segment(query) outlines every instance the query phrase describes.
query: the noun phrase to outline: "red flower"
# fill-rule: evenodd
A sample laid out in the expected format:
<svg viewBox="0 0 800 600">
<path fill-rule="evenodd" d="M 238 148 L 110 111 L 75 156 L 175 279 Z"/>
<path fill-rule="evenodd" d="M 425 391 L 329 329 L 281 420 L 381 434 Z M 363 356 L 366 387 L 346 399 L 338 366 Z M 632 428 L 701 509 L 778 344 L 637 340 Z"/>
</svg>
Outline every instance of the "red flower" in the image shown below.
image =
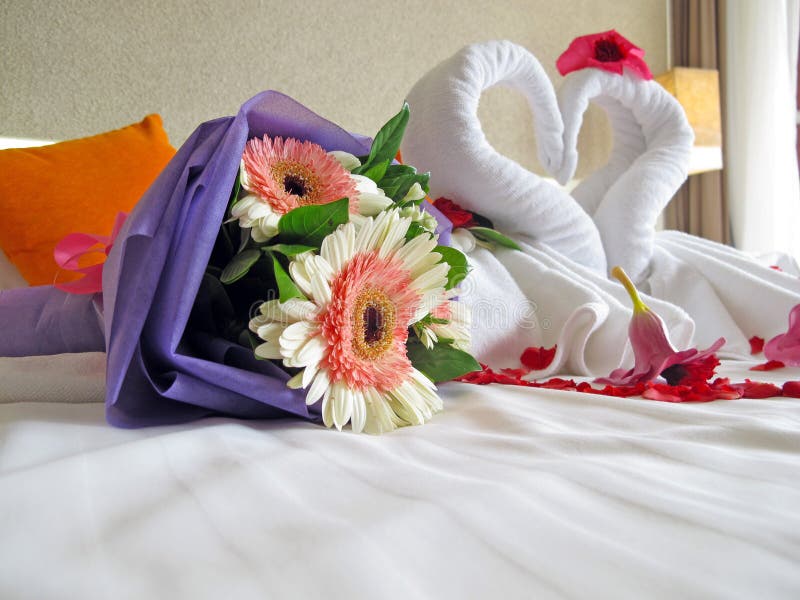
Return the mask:
<svg viewBox="0 0 800 600">
<path fill-rule="evenodd" d="M 645 52 L 633 44 L 614 30 L 579 37 L 572 41 L 567 50 L 558 58 L 556 65 L 562 76 L 574 71 L 586 68 L 596 68 L 619 74 L 623 74 L 623 67 L 626 67 L 642 78 L 648 80 L 653 79 L 652 73 L 643 58 Z"/>
<path fill-rule="evenodd" d="M 59 268 L 84 275 L 75 281 L 63 283 L 55 282 L 54 287 L 66 292 L 76 294 L 92 294 L 102 291 L 102 272 L 105 261 L 113 246 L 114 242 L 126 219 L 127 213 L 119 212 L 116 216 L 111 234 L 107 236 L 82 233 L 71 233 L 64 237 L 54 248 L 54 258 Z M 81 266 L 91 255 L 101 255 L 101 261 L 88 266 Z"/>
<path fill-rule="evenodd" d="M 706 350 L 700 351 L 694 348 L 681 351 L 676 351 L 669 341 L 663 321 L 641 300 L 635 287 L 622 268 L 616 266 L 611 273 L 623 283 L 633 302 L 633 314 L 629 328 L 629 338 L 633 349 L 635 362 L 634 367 L 627 370 L 623 368 L 614 370 L 608 377 L 597 379 L 597 383 L 605 383 L 613 385 L 630 385 L 652 381 L 660 375 L 666 377 L 671 384 L 686 381 L 694 382 L 703 376 L 710 377 L 718 363 L 714 354 L 725 342 L 725 338 L 720 338 Z"/>
<path fill-rule="evenodd" d="M 547 349 L 543 347 L 530 347 L 525 350 L 521 356 L 521 363 L 530 370 L 536 371 L 545 369 L 552 363 L 558 347 L 555 345 L 551 348 Z"/>
<path fill-rule="evenodd" d="M 780 361 L 789 366 L 800 366 L 800 304 L 790 310 L 788 331 L 784 334 L 780 334 L 773 338 L 764 345 L 764 354 L 767 359 Z"/>
<path fill-rule="evenodd" d="M 769 371 L 785 367 L 785 364 L 783 362 L 775 360 L 771 360 L 764 363 L 756 365 L 750 368 L 751 371 Z"/>
<path fill-rule="evenodd" d="M 474 218 L 472 213 L 463 209 L 454 202 L 444 197 L 440 197 L 433 202 L 434 206 L 451 222 L 454 228 L 473 227 L 478 225 Z"/>
<path fill-rule="evenodd" d="M 669 385 L 690 385 L 705 382 L 713 376 L 717 366 L 721 363 L 714 353 L 703 358 L 691 361 L 686 363 L 673 365 L 661 372 L 661 376 L 664 377 Z"/>
<path fill-rule="evenodd" d="M 751 355 L 760 354 L 763 350 L 765 340 L 758 336 L 752 336 L 749 340 L 751 351 Z"/>
</svg>

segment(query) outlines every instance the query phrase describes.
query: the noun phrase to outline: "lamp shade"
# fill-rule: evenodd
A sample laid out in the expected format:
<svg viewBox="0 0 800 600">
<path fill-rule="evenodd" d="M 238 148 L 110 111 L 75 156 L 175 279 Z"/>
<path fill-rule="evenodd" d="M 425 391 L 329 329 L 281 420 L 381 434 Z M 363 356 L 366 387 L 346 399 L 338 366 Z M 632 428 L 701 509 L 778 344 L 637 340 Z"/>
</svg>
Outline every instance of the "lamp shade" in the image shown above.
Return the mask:
<svg viewBox="0 0 800 600">
<path fill-rule="evenodd" d="M 687 118 L 695 134 L 695 142 L 690 159 L 689 173 L 692 174 L 721 169 L 723 165 L 722 157 L 720 104 L 718 71 L 714 69 L 705 69 L 682 67 L 676 67 L 657 77 L 657 81 L 678 100 L 686 112 Z"/>
</svg>

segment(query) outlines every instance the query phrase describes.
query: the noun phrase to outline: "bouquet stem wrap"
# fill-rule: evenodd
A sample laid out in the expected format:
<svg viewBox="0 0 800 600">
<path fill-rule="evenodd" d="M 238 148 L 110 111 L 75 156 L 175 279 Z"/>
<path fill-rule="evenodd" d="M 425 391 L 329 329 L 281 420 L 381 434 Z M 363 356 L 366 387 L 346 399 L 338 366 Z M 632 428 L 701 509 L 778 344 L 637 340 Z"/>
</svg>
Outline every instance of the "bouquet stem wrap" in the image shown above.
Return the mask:
<svg viewBox="0 0 800 600">
<path fill-rule="evenodd" d="M 269 418 L 287 416 L 313 417 L 305 403 L 303 391 L 286 388 L 290 375 L 270 361 L 257 360 L 251 350 L 205 328 L 196 331 L 189 323 L 198 293 L 225 213 L 247 138 L 263 135 L 289 137 L 315 142 L 327 150 L 342 150 L 359 156 L 369 152 L 369 141 L 348 132 L 317 115 L 285 95 L 270 91 L 257 95 L 242 106 L 237 116 L 205 122 L 193 133 L 137 205 L 125 223 L 103 268 L 102 312 L 95 309 L 99 301 L 86 296 L 72 296 L 50 287 L 14 290 L 0 294 L 0 355 L 15 356 L 96 350 L 107 350 L 106 413 L 109 423 L 123 428 L 182 422 L 215 414 L 247 418 Z M 447 243 L 447 231 L 442 231 L 441 243 Z"/>
</svg>

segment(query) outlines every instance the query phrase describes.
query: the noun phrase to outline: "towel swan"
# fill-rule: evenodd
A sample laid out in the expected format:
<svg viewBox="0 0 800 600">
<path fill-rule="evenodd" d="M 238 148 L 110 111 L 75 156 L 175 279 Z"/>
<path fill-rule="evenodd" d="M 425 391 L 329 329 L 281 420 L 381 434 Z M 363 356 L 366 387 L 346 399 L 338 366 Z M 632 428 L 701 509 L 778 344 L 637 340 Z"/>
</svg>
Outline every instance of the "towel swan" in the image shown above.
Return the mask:
<svg viewBox="0 0 800 600">
<path fill-rule="evenodd" d="M 563 124 L 552 84 L 536 59 L 526 49 L 505 40 L 468 46 L 433 69 L 416 84 L 407 97 L 412 112 L 401 150 L 408 163 L 432 172 L 431 193 L 449 197 L 466 208 L 491 218 L 497 228 L 518 240 L 523 252 L 499 248 L 493 251 L 478 247 L 467 251 L 472 273 L 461 286 L 460 298 L 472 308 L 472 353 L 482 362 L 494 367 L 519 367 L 522 351 L 531 346 L 557 347 L 552 363 L 535 376 L 544 377 L 558 372 L 601 377 L 620 365 L 630 366 L 631 354 L 626 350 L 627 328 L 630 317 L 629 299 L 621 286 L 607 278 L 605 258 L 599 233 L 589 214 L 567 193 L 495 151 L 485 139 L 476 111 L 482 90 L 499 83 L 510 85 L 526 95 L 534 116 L 540 160 L 552 173 L 559 172 L 563 158 Z M 689 345 L 695 326 L 681 308 L 649 297 L 648 304 L 664 318 L 673 341 L 683 347 Z"/>
<path fill-rule="evenodd" d="M 566 76 L 558 92 L 558 102 L 565 125 L 564 138 L 564 158 L 556 177 L 562 185 L 573 177 L 578 159 L 577 140 L 584 113 L 591 100 L 605 109 L 612 127 L 614 143 L 610 158 L 606 165 L 593 173 L 573 190 L 573 197 L 593 219 L 600 232 L 609 266 L 621 265 L 635 282 L 640 282 L 646 277 L 654 250 L 656 224 L 658 217 L 688 175 L 689 156 L 695 136 L 678 101 L 655 81 L 642 79 L 628 72 L 620 75 L 594 69 L 585 69 Z"/>
<path fill-rule="evenodd" d="M 618 74 L 596 69 L 585 69 L 567 74 L 557 94 L 564 125 L 564 157 L 556 177 L 562 183 L 572 178 L 578 158 L 576 144 L 584 113 L 590 101 L 606 110 L 613 131 L 614 145 L 608 163 L 585 180 L 572 192 L 575 199 L 593 218 L 602 238 L 609 266 L 622 265 L 634 281 L 653 296 L 677 305 L 687 311 L 696 323 L 695 342 L 700 346 L 709 345 L 722 334 L 728 341 L 720 355 L 734 358 L 750 358 L 749 338 L 754 335 L 768 338 L 782 331 L 791 308 L 800 302 L 800 279 L 760 264 L 744 253 L 723 245 L 676 231 L 655 232 L 657 218 L 687 177 L 693 134 L 681 105 L 657 82 L 643 79 L 628 71 Z"/>
<path fill-rule="evenodd" d="M 535 123 L 540 161 L 550 173 L 559 170 L 563 152 L 563 125 L 552 84 L 537 59 L 521 46 L 509 42 L 495 41 L 466 47 L 425 75 L 406 96 L 412 112 L 401 151 L 406 161 L 432 171 L 431 189 L 433 194 L 451 198 L 466 208 L 489 217 L 498 229 L 514 237 L 542 242 L 575 262 L 604 273 L 606 264 L 600 235 L 590 216 L 567 193 L 497 152 L 487 141 L 477 116 L 479 99 L 483 90 L 498 84 L 505 84 L 523 93 L 528 100 Z"/>
</svg>

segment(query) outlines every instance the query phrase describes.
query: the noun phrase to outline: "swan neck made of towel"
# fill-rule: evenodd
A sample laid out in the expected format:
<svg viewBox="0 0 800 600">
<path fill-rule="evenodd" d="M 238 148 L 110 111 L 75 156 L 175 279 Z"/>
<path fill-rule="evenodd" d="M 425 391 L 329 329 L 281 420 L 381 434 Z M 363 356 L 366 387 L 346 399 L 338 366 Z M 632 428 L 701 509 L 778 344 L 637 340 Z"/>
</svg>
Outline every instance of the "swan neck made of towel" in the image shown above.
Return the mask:
<svg viewBox="0 0 800 600">
<path fill-rule="evenodd" d="M 565 157 L 558 175 L 560 182 L 571 178 L 577 164 L 577 138 L 588 103 L 594 101 L 605 109 L 610 119 L 614 136 L 614 148 L 608 163 L 580 185 L 575 194 L 580 203 L 592 216 L 600 232 L 609 266 L 618 265 L 624 267 L 634 281 L 640 282 L 645 276 L 652 256 L 656 222 L 659 215 L 687 176 L 689 156 L 693 142 L 693 134 L 680 103 L 656 82 L 644 80 L 626 72 L 621 76 L 594 69 L 586 69 L 568 75 L 558 93 L 559 105 L 565 125 L 564 136 Z"/>
<path fill-rule="evenodd" d="M 605 259 L 597 227 L 569 194 L 496 151 L 487 140 L 477 115 L 480 97 L 485 89 L 500 84 L 515 88 L 526 96 L 533 115 L 540 159 L 547 168 L 558 170 L 563 152 L 563 125 L 553 87 L 536 58 L 522 47 L 507 41 L 496 41 L 468 46 L 433 69 L 412 88 L 407 99 L 411 108 L 411 116 L 402 147 L 404 159 L 419 169 L 431 170 L 431 191 L 434 196 L 446 196 L 468 209 L 489 217 L 498 229 L 510 235 L 522 235 L 548 245 L 577 262 L 605 272 Z"/>
</svg>

